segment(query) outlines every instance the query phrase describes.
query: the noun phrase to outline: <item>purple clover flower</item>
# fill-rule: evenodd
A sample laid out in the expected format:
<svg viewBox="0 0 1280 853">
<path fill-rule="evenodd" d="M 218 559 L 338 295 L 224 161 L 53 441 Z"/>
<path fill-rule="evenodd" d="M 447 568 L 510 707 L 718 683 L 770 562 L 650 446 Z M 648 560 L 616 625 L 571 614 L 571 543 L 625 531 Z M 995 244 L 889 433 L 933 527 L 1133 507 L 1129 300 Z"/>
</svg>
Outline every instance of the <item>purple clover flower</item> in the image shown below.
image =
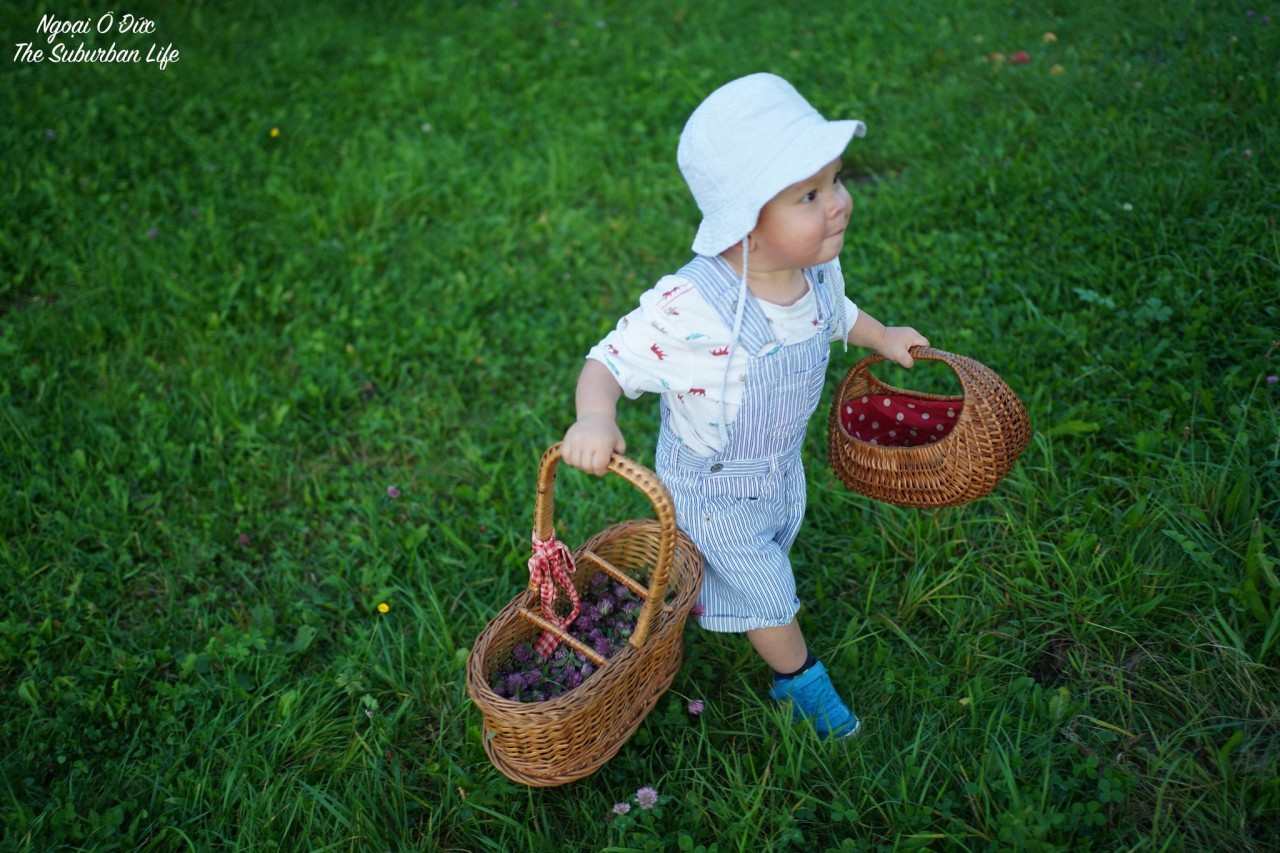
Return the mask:
<svg viewBox="0 0 1280 853">
<path fill-rule="evenodd" d="M 706 709 L 702 699 L 693 699 L 687 704 L 687 709 L 690 714 L 695 716 L 700 714 Z"/>
<path fill-rule="evenodd" d="M 557 696 L 577 687 L 597 669 L 583 654 L 561 644 L 544 661 L 535 654 L 531 641 L 515 645 L 511 653 L 512 663 L 498 671 L 493 680 L 493 688 L 498 695 L 517 701 L 536 702 Z M 591 648 L 603 658 L 611 658 L 627 641 L 633 632 L 637 612 L 643 603 L 628 589 L 604 573 L 595 573 L 585 584 L 578 616 L 568 628 L 570 636 Z"/>
<path fill-rule="evenodd" d="M 654 788 L 646 786 L 637 790 L 635 796 L 638 805 L 643 809 L 651 809 L 657 804 L 658 798 L 658 794 Z"/>
<path fill-rule="evenodd" d="M 618 802 L 612 808 L 613 814 L 621 816 L 630 812 L 631 808 L 630 804 L 626 802 Z"/>
</svg>

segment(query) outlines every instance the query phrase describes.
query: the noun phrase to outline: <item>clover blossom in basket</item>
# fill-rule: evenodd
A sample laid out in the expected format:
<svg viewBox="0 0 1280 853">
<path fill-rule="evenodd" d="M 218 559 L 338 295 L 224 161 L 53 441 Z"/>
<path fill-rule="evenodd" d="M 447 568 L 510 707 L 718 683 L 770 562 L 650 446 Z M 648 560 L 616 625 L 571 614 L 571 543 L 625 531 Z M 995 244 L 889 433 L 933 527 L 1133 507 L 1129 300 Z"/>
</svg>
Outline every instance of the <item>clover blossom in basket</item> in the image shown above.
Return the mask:
<svg viewBox="0 0 1280 853">
<path fill-rule="evenodd" d="M 524 702 L 539 702 L 559 696 L 577 687 L 596 670 L 595 666 L 582 655 L 565 645 L 559 645 L 547 660 L 542 660 L 534 649 L 534 639 L 517 644 L 512 650 L 510 663 L 496 671 L 490 686 L 499 697 Z M 627 643 L 633 632 L 642 604 L 639 598 L 626 587 L 601 572 L 590 577 L 582 594 L 579 614 L 568 629 L 569 635 L 595 650 L 601 657 L 610 658 Z"/>
</svg>

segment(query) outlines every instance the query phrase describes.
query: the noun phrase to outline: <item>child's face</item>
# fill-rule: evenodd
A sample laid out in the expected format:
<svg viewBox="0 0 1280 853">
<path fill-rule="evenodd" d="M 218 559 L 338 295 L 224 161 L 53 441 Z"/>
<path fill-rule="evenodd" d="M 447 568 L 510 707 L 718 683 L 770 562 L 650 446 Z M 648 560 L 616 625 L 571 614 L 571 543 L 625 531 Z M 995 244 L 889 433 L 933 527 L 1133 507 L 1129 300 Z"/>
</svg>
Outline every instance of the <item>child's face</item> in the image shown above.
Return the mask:
<svg viewBox="0 0 1280 853">
<path fill-rule="evenodd" d="M 754 239 L 751 249 L 751 265 L 758 269 L 800 269 L 826 263 L 838 256 L 843 244 L 843 237 L 852 209 L 851 196 L 838 178 L 842 163 L 839 157 L 811 177 L 790 186 L 770 200 L 762 209 L 751 235 Z"/>
</svg>

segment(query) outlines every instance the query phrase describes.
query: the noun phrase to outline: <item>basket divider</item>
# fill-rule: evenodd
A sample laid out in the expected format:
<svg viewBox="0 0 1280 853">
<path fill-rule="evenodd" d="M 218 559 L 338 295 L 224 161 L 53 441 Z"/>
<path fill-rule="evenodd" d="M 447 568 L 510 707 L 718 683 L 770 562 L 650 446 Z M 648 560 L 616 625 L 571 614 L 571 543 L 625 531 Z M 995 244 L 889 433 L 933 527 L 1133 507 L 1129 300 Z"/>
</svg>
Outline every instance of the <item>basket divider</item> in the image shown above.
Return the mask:
<svg viewBox="0 0 1280 853">
<path fill-rule="evenodd" d="M 589 560 L 612 578 L 622 584 L 629 590 L 643 600 L 647 600 L 650 594 L 649 589 L 636 581 L 629 575 L 616 568 L 610 563 L 591 551 L 585 551 L 580 556 Z M 673 608 L 664 604 L 663 612 L 670 612 Z"/>
<path fill-rule="evenodd" d="M 520 607 L 517 612 L 520 616 L 545 631 L 550 632 L 593 663 L 597 667 L 603 666 L 606 662 L 605 658 L 557 626 L 525 607 Z"/>
</svg>

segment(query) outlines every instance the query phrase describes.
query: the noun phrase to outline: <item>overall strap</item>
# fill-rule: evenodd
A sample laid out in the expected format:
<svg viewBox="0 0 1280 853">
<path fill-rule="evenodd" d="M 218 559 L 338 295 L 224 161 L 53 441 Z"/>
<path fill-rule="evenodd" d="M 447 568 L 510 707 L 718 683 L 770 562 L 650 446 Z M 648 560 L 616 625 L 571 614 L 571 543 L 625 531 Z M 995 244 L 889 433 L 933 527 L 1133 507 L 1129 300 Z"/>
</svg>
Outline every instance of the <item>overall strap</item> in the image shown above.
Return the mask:
<svg viewBox="0 0 1280 853">
<path fill-rule="evenodd" d="M 718 256 L 698 255 L 677 272 L 677 276 L 689 280 L 730 330 L 734 329 L 740 280 L 728 263 Z M 777 341 L 766 318 L 755 297 L 747 292 L 739 343 L 747 354 L 754 355 L 770 348 L 776 348 Z"/>
<path fill-rule="evenodd" d="M 845 315 L 844 295 L 844 284 L 838 261 L 834 260 L 825 264 L 805 270 L 806 274 L 813 285 L 820 317 L 825 322 L 829 324 L 834 323 L 837 329 L 841 331 L 841 337 L 847 340 L 848 330 L 848 319 Z"/>
</svg>

